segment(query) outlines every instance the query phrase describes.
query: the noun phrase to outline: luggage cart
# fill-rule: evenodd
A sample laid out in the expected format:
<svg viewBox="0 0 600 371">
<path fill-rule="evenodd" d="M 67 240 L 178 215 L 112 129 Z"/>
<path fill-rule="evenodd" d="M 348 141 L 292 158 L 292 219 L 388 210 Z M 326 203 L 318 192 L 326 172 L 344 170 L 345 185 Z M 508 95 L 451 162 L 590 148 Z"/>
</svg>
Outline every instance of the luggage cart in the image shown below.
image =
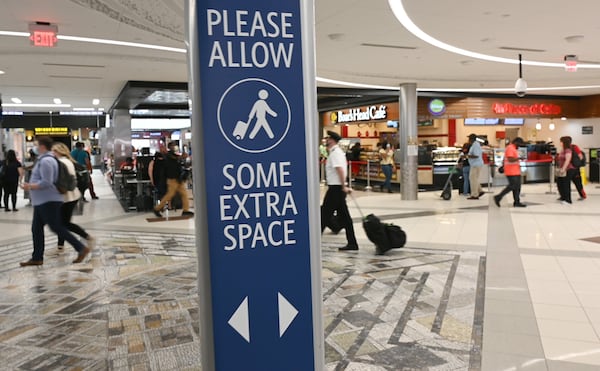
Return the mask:
<svg viewBox="0 0 600 371">
<path fill-rule="evenodd" d="M 445 183 L 440 196 L 441 197 L 445 200 L 450 200 L 452 196 L 452 182 L 453 176 L 460 173 L 459 167 L 458 166 L 463 157 L 459 155 L 459 157 L 453 166 L 449 167 L 448 176 L 448 177 Z"/>
</svg>

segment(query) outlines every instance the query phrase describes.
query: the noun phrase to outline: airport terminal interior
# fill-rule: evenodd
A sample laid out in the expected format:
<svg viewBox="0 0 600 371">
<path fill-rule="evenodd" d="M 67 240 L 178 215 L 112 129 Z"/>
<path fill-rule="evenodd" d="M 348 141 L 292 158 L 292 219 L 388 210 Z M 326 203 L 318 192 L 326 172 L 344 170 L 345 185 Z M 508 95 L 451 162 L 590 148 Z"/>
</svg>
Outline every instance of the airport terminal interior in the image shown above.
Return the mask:
<svg viewBox="0 0 600 371">
<path fill-rule="evenodd" d="M 359 250 L 338 250 L 348 244 L 345 233 L 324 229 L 319 245 L 301 251 L 320 255 L 321 314 L 323 358 L 314 369 L 333 371 L 514 371 L 600 371 L 600 55 L 597 20 L 600 5 L 590 1 L 454 0 L 373 0 L 257 1 L 259 10 L 228 12 L 218 7 L 255 6 L 255 2 L 166 0 L 2 0 L 0 12 L 0 114 L 1 165 L 9 149 L 25 165 L 32 166 L 37 139 L 48 136 L 72 149 L 80 142 L 89 154 L 96 196 L 79 201 L 73 220 L 93 236 L 94 247 L 81 263 L 72 264 L 78 253 L 68 244 L 59 250 L 57 236 L 46 227 L 43 265 L 20 266 L 32 257 L 34 208 L 22 188 L 18 188 L 16 206 L 0 211 L 0 370 L 106 370 L 161 371 L 202 370 L 203 329 L 202 288 L 206 251 L 222 253 L 222 247 L 204 246 L 196 228 L 202 196 L 223 179 L 236 180 L 219 161 L 246 162 L 246 171 L 261 161 L 279 161 L 279 178 L 264 169 L 260 180 L 292 189 L 287 166 L 308 171 L 292 175 L 296 183 L 287 204 L 306 225 L 310 209 L 314 221 L 327 192 L 324 143 L 334 138 L 346 153 L 351 193 L 346 199 Z M 204 114 L 218 101 L 218 113 L 201 122 L 190 103 L 199 96 L 191 88 L 187 57 L 185 3 L 215 6 L 206 12 L 209 32 L 199 31 L 202 47 L 212 46 L 210 81 L 204 92 Z M 152 212 L 158 200 L 150 179 L 149 162 L 172 143 L 186 172 L 183 187 L 196 218 L 182 215 L 182 205 Z M 578 194 L 571 184 L 571 203 L 558 193 L 555 174 L 561 139 L 570 136 L 588 158 L 579 173 L 586 193 Z M 371 214 L 401 227 L 408 237 L 405 245 L 380 255 L 363 227 L 364 216 Z M 471 138 L 485 148 L 481 195 L 463 193 L 461 152 Z M 511 193 L 499 201 L 494 198 L 508 182 L 500 170 L 507 145 L 520 137 L 521 204 L 514 205 Z M 246 299 L 246 312 L 228 313 L 227 334 L 240 342 L 218 350 L 220 358 L 251 363 L 236 352 L 251 342 Z M 278 299 L 280 341 L 298 313 L 290 302 Z M 390 192 L 380 187 L 385 177 L 378 148 L 383 142 L 393 149 Z M 204 185 L 196 166 L 206 158 L 213 171 Z M 288 366 L 238 371 L 303 371 L 292 358 Z M 314 5 L 314 19 L 301 23 L 300 5 Z M 259 272 L 267 278 L 269 266 L 285 272 L 288 266 L 272 264 Z M 230 215 L 221 198 L 221 222 Z M 229 201 L 239 189 L 223 187 Z M 218 219 L 216 212 L 205 219 L 208 227 Z M 302 188 L 313 180 L 315 195 Z M 292 72 L 279 75 L 279 62 Z M 292 316 L 282 326 L 282 311 Z M 206 128 L 216 136 L 198 136 Z M 311 281 L 303 276 L 293 283 Z"/>
<path fill-rule="evenodd" d="M 348 202 L 360 246 L 357 252 L 340 252 L 336 249 L 346 244 L 343 232 L 337 235 L 325 230 L 322 240 L 323 309 L 326 364 L 327 370 L 596 370 L 600 365 L 600 299 L 596 282 L 600 277 L 600 233 L 597 226 L 600 186 L 587 184 L 588 199 L 567 206 L 559 203 L 548 184 L 524 185 L 522 201 L 529 207 L 516 209 L 506 199 L 498 209 L 491 196 L 501 188 L 484 188 L 486 195 L 475 201 L 457 195 L 445 202 L 438 192 L 420 192 L 418 201 L 400 201 L 400 195 L 356 190 L 354 196 L 363 213 L 372 213 L 403 227 L 409 237 L 406 246 L 376 257 L 374 247 L 361 228 L 361 216 L 354 203 Z M 56 249 L 56 237 L 48 232 L 44 266 L 21 268 L 18 263 L 31 257 L 32 245 L 30 229 L 32 210 L 20 196 L 16 213 L 0 213 L 2 233 L 0 292 L 0 356 L 3 370 L 31 370 L 74 369 L 91 370 L 200 370 L 197 265 L 192 219 L 149 223 L 150 213 L 125 213 L 100 173 L 95 177 L 98 199 L 85 204 L 83 215 L 74 218 L 98 240 L 90 258 L 80 265 L 70 264 L 76 253 L 68 244 L 62 252 Z"/>
</svg>

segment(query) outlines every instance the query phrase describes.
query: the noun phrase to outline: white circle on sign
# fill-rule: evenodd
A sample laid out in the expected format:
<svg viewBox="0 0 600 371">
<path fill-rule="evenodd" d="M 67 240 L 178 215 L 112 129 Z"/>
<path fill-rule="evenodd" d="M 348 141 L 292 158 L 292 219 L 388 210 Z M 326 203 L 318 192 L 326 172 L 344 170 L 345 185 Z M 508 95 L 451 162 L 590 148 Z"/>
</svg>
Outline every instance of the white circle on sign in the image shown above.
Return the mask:
<svg viewBox="0 0 600 371">
<path fill-rule="evenodd" d="M 263 79 L 255 78 L 248 78 L 239 81 L 231 85 L 222 95 L 217 108 L 217 121 L 222 135 L 230 144 L 241 151 L 249 153 L 261 153 L 266 152 L 274 148 L 282 142 L 290 129 L 291 119 L 291 113 L 290 104 L 285 96 L 279 87 L 271 82 Z M 258 118 L 256 118 L 253 129 L 250 131 L 250 120 L 246 121 L 242 121 L 242 117 L 237 116 L 237 124 L 233 125 L 233 119 L 227 120 L 229 126 L 223 124 L 223 109 L 226 110 L 227 115 L 231 115 L 231 112 L 238 113 L 239 111 L 230 109 L 225 103 L 226 99 L 234 92 L 240 89 L 245 84 L 253 84 L 257 86 L 263 85 L 260 89 L 254 88 L 248 88 L 255 93 L 248 97 L 248 100 L 257 101 L 263 101 L 259 106 L 265 111 L 262 115 L 262 125 L 258 125 Z M 268 106 L 269 99 L 281 100 L 287 112 L 285 128 L 282 130 L 275 130 L 279 135 L 274 134 L 269 125 L 264 118 L 268 115 L 272 122 L 275 118 L 280 117 L 283 112 L 276 112 L 275 117 L 273 114 Z M 263 146 L 259 145 L 255 146 L 248 145 L 249 141 L 253 140 L 258 135 L 262 135 L 262 141 L 265 142 L 264 135 L 269 136 Z M 273 97 L 273 94 L 268 94 L 268 90 L 274 93 L 280 97 Z M 262 126 L 266 125 L 266 128 L 259 127 L 256 131 L 256 125 Z M 238 126 L 242 127 L 238 131 Z M 248 107 L 253 106 L 250 103 Z M 254 107 L 250 110 L 254 111 Z M 263 128 L 263 132 L 259 131 Z"/>
</svg>

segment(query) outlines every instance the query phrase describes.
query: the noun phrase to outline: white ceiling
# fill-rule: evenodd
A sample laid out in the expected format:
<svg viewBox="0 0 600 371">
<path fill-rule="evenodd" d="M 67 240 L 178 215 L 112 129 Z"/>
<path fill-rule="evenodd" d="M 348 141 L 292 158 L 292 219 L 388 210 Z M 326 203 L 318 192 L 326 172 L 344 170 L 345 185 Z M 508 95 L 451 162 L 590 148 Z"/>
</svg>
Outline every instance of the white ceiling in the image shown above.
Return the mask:
<svg viewBox="0 0 600 371">
<path fill-rule="evenodd" d="M 316 0 L 317 70 L 318 77 L 366 84 L 396 86 L 405 82 L 416 82 L 420 89 L 457 88 L 512 88 L 518 75 L 518 66 L 478 60 L 441 50 L 422 41 L 407 31 L 393 15 L 387 0 Z M 591 0 L 503 0 L 456 0 L 450 1 L 428 0 L 403 0 L 407 13 L 416 25 L 429 35 L 448 44 L 475 52 L 514 59 L 522 52 L 524 60 L 561 63 L 565 54 L 577 54 L 580 60 L 600 63 L 600 24 L 597 20 L 600 2 Z M 0 90 L 4 103 L 10 103 L 10 97 L 18 97 L 25 103 L 51 103 L 54 97 L 74 107 L 91 107 L 92 98 L 100 98 L 100 108 L 109 109 L 127 80 L 185 82 L 187 78 L 185 54 L 181 53 L 59 40 L 55 48 L 32 47 L 25 37 L 0 36 L 0 70 L 5 71 L 0 77 Z M 28 23 L 39 21 L 50 22 L 58 25 L 60 35 L 89 37 L 184 48 L 184 0 L 3 0 L 0 15 L 0 31 L 28 32 Z M 569 73 L 560 68 L 523 66 L 523 75 L 531 88 L 600 85 L 600 69 L 590 69 Z M 600 87 L 591 89 L 546 91 L 540 94 L 581 95 L 600 94 Z M 568 36 L 583 36 L 574 42 L 567 42 Z M 6 110 L 35 110 L 4 107 Z M 332 84 L 319 83 L 320 86 L 337 86 Z"/>
</svg>

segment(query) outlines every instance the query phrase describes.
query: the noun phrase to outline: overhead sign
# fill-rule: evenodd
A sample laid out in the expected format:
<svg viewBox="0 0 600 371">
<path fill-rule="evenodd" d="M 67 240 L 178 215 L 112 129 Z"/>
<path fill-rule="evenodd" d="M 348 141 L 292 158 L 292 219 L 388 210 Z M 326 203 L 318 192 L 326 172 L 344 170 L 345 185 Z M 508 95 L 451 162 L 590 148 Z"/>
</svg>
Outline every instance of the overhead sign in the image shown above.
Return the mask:
<svg viewBox="0 0 600 371">
<path fill-rule="evenodd" d="M 524 104 L 500 103 L 492 103 L 492 111 L 497 114 L 504 114 L 527 115 L 557 115 L 561 114 L 562 110 L 561 106 L 555 104 L 549 103 Z"/>
<path fill-rule="evenodd" d="M 205 183 L 196 188 L 205 192 L 205 202 L 196 225 L 206 229 L 206 236 L 198 232 L 199 253 L 202 264 L 209 262 L 209 272 L 201 270 L 200 285 L 210 291 L 201 293 L 213 315 L 206 314 L 212 330 L 203 349 L 205 353 L 214 349 L 214 354 L 203 354 L 203 369 L 233 370 L 313 370 L 320 361 L 314 350 L 323 346 L 314 341 L 322 336 L 322 329 L 315 326 L 315 316 L 321 316 L 320 309 L 320 271 L 310 262 L 320 253 L 318 215 L 318 174 L 316 156 L 306 148 L 317 148 L 314 73 L 310 67 L 314 60 L 312 40 L 312 20 L 302 18 L 312 16 L 305 13 L 313 4 L 303 0 L 276 2 L 268 0 L 246 1 L 240 0 L 191 2 L 198 7 L 194 14 L 197 27 L 197 43 L 191 46 L 191 64 L 197 59 L 198 69 L 192 71 L 193 101 L 192 123 L 196 148 L 203 151 L 193 161 L 203 163 Z M 315 194 L 316 205 L 308 203 Z M 317 185 L 316 192 L 311 191 L 312 183 Z"/>
<path fill-rule="evenodd" d="M 365 121 L 382 120 L 387 118 L 387 106 L 383 105 L 376 106 L 374 105 L 368 107 L 356 108 L 350 109 L 346 111 L 338 111 L 330 113 L 331 124 L 343 123 L 348 123 L 361 121 Z"/>
<path fill-rule="evenodd" d="M 48 47 L 55 47 L 58 40 L 57 35 L 58 31 L 58 27 L 56 25 L 52 25 L 48 23 L 37 22 L 29 25 L 30 36 L 29 38 L 33 46 Z"/>
<path fill-rule="evenodd" d="M 45 127 L 43 128 L 34 128 L 34 132 L 37 136 L 41 135 L 52 136 L 60 136 L 69 135 L 70 131 L 70 129 L 66 127 Z"/>
</svg>

